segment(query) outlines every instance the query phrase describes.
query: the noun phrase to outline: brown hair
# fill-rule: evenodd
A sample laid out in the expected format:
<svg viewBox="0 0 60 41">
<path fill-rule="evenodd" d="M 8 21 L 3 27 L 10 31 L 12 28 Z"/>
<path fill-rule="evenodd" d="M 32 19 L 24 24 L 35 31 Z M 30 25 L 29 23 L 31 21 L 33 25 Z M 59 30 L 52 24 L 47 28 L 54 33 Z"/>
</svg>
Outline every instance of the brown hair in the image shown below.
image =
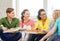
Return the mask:
<svg viewBox="0 0 60 41">
<path fill-rule="evenodd" d="M 40 19 L 41 21 L 41 17 L 40 16 L 42 11 L 46 11 L 43 9 L 39 9 L 37 17 L 39 21 Z"/>
<path fill-rule="evenodd" d="M 10 13 L 15 10 L 12 8 L 7 8 L 6 13 Z"/>
<path fill-rule="evenodd" d="M 22 22 L 22 26 L 23 28 L 24 18 L 23 13 L 24 15 L 26 11 L 30 11 L 28 9 L 24 9 L 21 14 L 22 16 L 21 15 Z"/>
</svg>

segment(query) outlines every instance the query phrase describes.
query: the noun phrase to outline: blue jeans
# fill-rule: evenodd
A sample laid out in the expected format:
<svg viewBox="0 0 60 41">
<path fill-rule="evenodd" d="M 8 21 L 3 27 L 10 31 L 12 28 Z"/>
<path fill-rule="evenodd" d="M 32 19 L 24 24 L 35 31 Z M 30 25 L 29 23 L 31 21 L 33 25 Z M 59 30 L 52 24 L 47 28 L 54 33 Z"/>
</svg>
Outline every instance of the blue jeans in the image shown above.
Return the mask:
<svg viewBox="0 0 60 41">
<path fill-rule="evenodd" d="M 53 40 L 54 41 L 60 41 L 60 35 L 56 35 Z"/>
<path fill-rule="evenodd" d="M 53 40 L 56 35 L 57 34 L 53 34 L 53 35 L 49 37 L 46 41 L 53 41 Z"/>
<path fill-rule="evenodd" d="M 2 32 L 4 31 L 0 30 L 0 36 L 2 40 L 3 41 L 17 41 L 21 38 L 22 34 L 19 32 L 14 34 L 8 33 L 4 33 Z"/>
<path fill-rule="evenodd" d="M 31 41 L 39 41 L 42 37 L 46 35 L 47 34 L 32 34 L 32 36 L 30 40 Z"/>
</svg>

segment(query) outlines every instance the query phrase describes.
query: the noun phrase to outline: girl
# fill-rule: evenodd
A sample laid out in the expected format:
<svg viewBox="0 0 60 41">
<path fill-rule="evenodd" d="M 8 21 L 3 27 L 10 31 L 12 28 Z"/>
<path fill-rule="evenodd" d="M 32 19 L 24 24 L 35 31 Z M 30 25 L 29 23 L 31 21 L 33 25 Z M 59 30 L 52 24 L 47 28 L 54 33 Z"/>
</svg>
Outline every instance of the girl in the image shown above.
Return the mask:
<svg viewBox="0 0 60 41">
<path fill-rule="evenodd" d="M 38 17 L 37 15 L 38 20 L 36 24 L 34 29 L 40 29 L 41 33 L 39 34 L 33 34 L 31 40 L 29 41 L 39 41 L 39 39 L 41 39 L 48 31 L 49 26 L 50 22 L 50 20 L 51 19 L 47 18 L 46 13 L 44 9 L 40 9 L 38 12 Z"/>
<path fill-rule="evenodd" d="M 22 16 L 21 16 L 20 27 L 26 29 L 26 30 L 30 30 L 33 29 L 35 24 L 34 24 L 34 21 L 29 18 L 30 16 L 29 10 L 27 10 L 27 9 L 23 10 L 23 12 L 21 13 Z M 26 34 L 24 31 L 23 34 L 25 34 L 24 36 L 22 37 L 23 39 L 28 38 L 28 34 Z M 26 36 L 25 35 L 26 35 Z M 25 36 L 25 37 L 24 36 Z M 27 40 L 26 41 L 27 41 Z"/>
<path fill-rule="evenodd" d="M 60 10 L 57 12 L 59 13 L 56 21 L 52 29 L 39 41 L 43 41 L 52 35 L 56 32 L 56 36 L 54 37 L 53 41 L 60 41 L 60 16 L 59 18 L 60 14 Z"/>
<path fill-rule="evenodd" d="M 0 32 L 0 36 L 2 40 L 3 41 L 17 41 L 21 38 L 22 34 L 19 32 L 7 33 L 3 33 L 4 31 L 12 29 L 10 30 L 14 30 L 18 28 L 19 26 L 19 19 L 15 18 L 15 16 L 14 9 L 12 8 L 7 8 L 6 12 L 7 16 L 8 17 L 1 18 L 0 21 L 0 29 L 1 27 Z"/>
<path fill-rule="evenodd" d="M 51 30 L 55 23 L 57 18 L 59 17 L 59 10 L 54 10 L 53 13 L 52 17 L 53 15 L 53 19 L 50 24 L 50 30 Z M 48 41 L 53 41 L 54 36 L 55 38 L 56 33 L 54 34 L 50 37 L 46 40 Z"/>
</svg>

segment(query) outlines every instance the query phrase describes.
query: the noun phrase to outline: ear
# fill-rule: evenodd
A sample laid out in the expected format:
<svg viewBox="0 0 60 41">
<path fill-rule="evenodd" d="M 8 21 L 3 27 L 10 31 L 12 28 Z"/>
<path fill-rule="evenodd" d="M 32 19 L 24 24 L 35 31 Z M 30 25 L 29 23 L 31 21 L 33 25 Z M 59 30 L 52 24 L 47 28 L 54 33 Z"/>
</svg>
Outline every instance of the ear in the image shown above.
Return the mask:
<svg viewBox="0 0 60 41">
<path fill-rule="evenodd" d="M 8 12 L 7 14 L 9 14 Z"/>
</svg>

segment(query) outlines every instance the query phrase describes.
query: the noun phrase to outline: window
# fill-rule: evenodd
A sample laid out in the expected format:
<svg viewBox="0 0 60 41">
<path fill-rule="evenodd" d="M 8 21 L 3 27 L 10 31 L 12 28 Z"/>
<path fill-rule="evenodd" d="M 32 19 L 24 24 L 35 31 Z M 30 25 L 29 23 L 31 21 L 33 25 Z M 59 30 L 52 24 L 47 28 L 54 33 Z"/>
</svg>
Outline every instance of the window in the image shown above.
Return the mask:
<svg viewBox="0 0 60 41">
<path fill-rule="evenodd" d="M 53 10 L 58 9 L 60 9 L 60 5 L 58 4 L 60 4 L 60 0 L 47 0 L 47 5 L 48 9 L 47 7 L 48 15 L 49 16 L 47 17 L 52 18 L 52 14 Z"/>
<path fill-rule="evenodd" d="M 42 8 L 43 8 L 43 0 L 18 0 L 17 4 L 18 3 L 17 5 L 19 6 L 17 6 L 18 10 L 18 14 L 17 14 L 19 19 L 20 17 L 21 19 L 21 13 L 24 9 L 28 9 L 30 12 L 30 16 L 34 18 L 36 17 L 37 15 L 38 10 Z M 35 16 L 35 17 L 34 17 L 34 16 Z"/>
</svg>

